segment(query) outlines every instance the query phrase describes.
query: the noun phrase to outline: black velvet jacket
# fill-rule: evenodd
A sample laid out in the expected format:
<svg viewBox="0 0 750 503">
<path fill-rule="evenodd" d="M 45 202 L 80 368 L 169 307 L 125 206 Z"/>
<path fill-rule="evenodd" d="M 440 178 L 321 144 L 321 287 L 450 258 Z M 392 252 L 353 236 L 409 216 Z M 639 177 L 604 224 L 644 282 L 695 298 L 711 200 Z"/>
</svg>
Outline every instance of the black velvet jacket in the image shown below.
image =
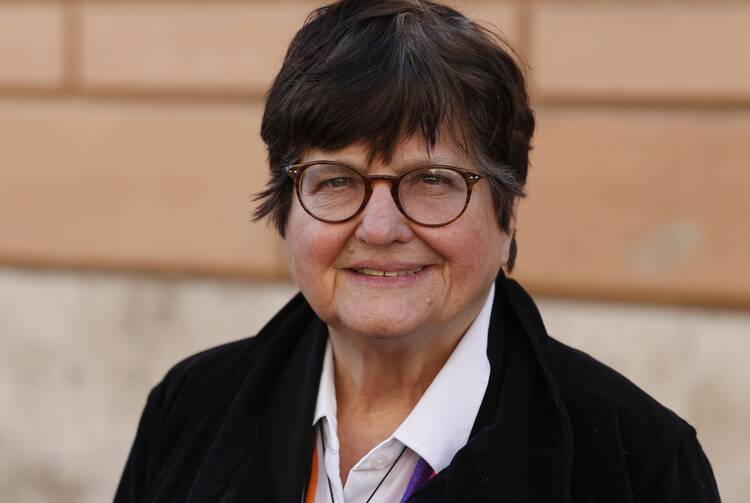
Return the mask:
<svg viewBox="0 0 750 503">
<path fill-rule="evenodd" d="M 583 353 L 563 345 L 548 336 L 533 301 L 517 283 L 501 274 L 497 279 L 487 351 L 491 366 L 490 380 L 468 443 L 457 453 L 451 463 L 411 497 L 410 502 L 461 502 L 542 503 L 585 502 L 719 502 L 719 496 L 712 470 L 690 426 L 622 376 Z M 197 354 L 176 365 L 150 393 L 115 499 L 116 503 L 187 502 L 300 503 L 310 469 L 312 446 L 312 420 L 327 334 L 325 325 L 320 321 L 300 294 L 290 301 L 256 336 Z"/>
</svg>

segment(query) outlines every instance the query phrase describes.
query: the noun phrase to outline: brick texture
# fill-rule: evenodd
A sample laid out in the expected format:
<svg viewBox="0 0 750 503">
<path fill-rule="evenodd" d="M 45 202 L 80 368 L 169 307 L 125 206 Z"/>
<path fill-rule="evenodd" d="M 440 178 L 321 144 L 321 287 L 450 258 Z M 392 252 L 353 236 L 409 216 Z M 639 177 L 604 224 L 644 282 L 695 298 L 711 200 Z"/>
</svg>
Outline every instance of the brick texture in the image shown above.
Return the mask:
<svg viewBox="0 0 750 503">
<path fill-rule="evenodd" d="M 170 91 L 235 91 L 263 93 L 280 67 L 287 45 L 310 11 L 317 5 L 313 2 L 244 2 L 228 1 L 194 2 L 151 1 L 147 2 L 88 2 L 82 7 L 81 28 L 81 69 L 83 86 L 88 89 L 124 89 Z"/>
<path fill-rule="evenodd" d="M 37 88 L 55 88 L 62 84 L 64 72 L 63 37 L 63 26 L 64 14 L 62 6 L 55 2 L 20 1 L 0 2 L 0 90 L 9 87 L 13 88 L 27 86 Z"/>
<path fill-rule="evenodd" d="M 0 165 L 5 167 L 0 191 L 0 261 L 74 265 L 130 267 L 180 271 L 227 272 L 269 277 L 285 269 L 274 232 L 262 224 L 250 224 L 251 197 L 266 181 L 265 154 L 257 133 L 261 109 L 257 106 L 122 105 L 48 104 L 31 105 L 0 104 Z"/>
<path fill-rule="evenodd" d="M 750 100 L 750 48 L 750 5 L 743 2 L 644 2 L 540 1 L 535 3 L 532 30 L 532 61 L 540 95 L 587 97 L 622 97 L 674 99 L 733 99 Z"/>
<path fill-rule="evenodd" d="M 0 194 L 0 224 L 13 231 L 0 235 L 0 261 L 34 263 L 275 275 L 284 271 L 277 238 L 265 226 L 249 224 L 250 195 L 261 187 L 264 177 L 250 166 L 265 166 L 263 148 L 257 136 L 261 97 L 278 68 L 289 41 L 317 0 L 265 1 L 203 0 L 108 1 L 78 0 L 71 46 L 65 45 L 63 1 L 0 1 L 0 164 L 4 171 Z M 742 169 L 748 156 L 749 114 L 711 105 L 716 102 L 750 99 L 750 69 L 739 63 L 747 59 L 750 8 L 741 2 L 697 2 L 491 1 L 456 0 L 449 3 L 483 23 L 500 28 L 530 63 L 541 104 L 551 97 L 573 97 L 578 100 L 563 107 L 542 109 L 528 201 L 522 203 L 519 273 L 539 290 L 553 293 L 748 305 L 750 295 L 737 274 L 750 249 L 741 219 L 749 209 L 740 190 L 749 183 Z M 3 97 L 6 90 L 58 86 L 63 81 L 64 50 L 78 48 L 68 69 L 76 71 L 64 93 L 41 101 Z M 657 106 L 636 111 L 600 106 L 621 99 L 646 98 Z M 128 100 L 99 99 L 98 92 L 122 93 Z"/>
<path fill-rule="evenodd" d="M 521 205 L 519 224 L 520 252 L 519 273 L 540 291 L 577 295 L 610 296 L 692 302 L 750 304 L 750 286 L 747 281 L 747 261 L 750 251 L 750 229 L 746 222 L 750 209 L 747 193 L 748 179 L 746 159 L 750 158 L 750 114 L 746 113 L 592 110 L 540 110 L 539 131 L 530 174 L 529 197 Z"/>
<path fill-rule="evenodd" d="M 102 90 L 233 92 L 263 93 L 279 68 L 289 42 L 311 10 L 324 2 L 302 1 L 280 2 L 238 2 L 234 1 L 194 2 L 153 1 L 149 2 L 87 2 L 82 9 L 82 30 L 81 79 L 86 90 Z M 499 27 L 512 42 L 517 38 L 516 4 L 509 2 L 457 2 L 453 3 L 483 22 Z"/>
</svg>

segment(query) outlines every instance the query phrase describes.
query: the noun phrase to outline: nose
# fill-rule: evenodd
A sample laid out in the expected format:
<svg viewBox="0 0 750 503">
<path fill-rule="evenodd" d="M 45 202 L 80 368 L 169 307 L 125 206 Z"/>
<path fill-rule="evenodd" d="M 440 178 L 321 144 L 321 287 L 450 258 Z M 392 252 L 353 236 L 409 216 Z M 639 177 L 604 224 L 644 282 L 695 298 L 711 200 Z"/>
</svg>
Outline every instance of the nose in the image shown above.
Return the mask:
<svg viewBox="0 0 750 503">
<path fill-rule="evenodd" d="M 361 214 L 354 236 L 361 241 L 374 246 L 385 246 L 395 242 L 407 242 L 415 235 L 406 218 L 398 208 L 390 192 L 390 184 L 385 181 L 380 181 L 373 184 L 372 194 Z"/>
</svg>

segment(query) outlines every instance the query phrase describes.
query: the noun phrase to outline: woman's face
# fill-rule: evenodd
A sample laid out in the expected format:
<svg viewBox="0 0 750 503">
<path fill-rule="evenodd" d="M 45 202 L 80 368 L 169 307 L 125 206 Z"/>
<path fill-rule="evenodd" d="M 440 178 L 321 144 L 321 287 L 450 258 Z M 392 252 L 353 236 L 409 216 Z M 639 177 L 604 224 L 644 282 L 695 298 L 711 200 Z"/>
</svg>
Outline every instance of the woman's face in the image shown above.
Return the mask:
<svg viewBox="0 0 750 503">
<path fill-rule="evenodd" d="M 337 333 L 374 337 L 407 337 L 411 335 L 436 335 L 442 332 L 464 331 L 481 309 L 485 296 L 501 265 L 507 261 L 510 239 L 499 227 L 488 181 L 483 179 L 474 186 L 469 206 L 460 218 L 443 227 L 424 227 L 409 221 L 398 209 L 391 196 L 389 182 L 375 182 L 371 198 L 363 211 L 350 221 L 334 224 L 321 222 L 306 213 L 294 196 L 287 225 L 286 244 L 291 272 L 304 296 L 318 315 Z M 370 175 L 399 175 L 416 164 L 430 162 L 450 165 L 478 172 L 457 150 L 441 142 L 429 153 L 419 137 L 401 143 L 389 165 L 376 161 L 367 166 L 367 147 L 357 144 L 335 151 L 310 150 L 300 161 L 324 160 L 343 161 Z M 398 276 L 373 275 L 375 271 L 406 273 Z"/>
</svg>

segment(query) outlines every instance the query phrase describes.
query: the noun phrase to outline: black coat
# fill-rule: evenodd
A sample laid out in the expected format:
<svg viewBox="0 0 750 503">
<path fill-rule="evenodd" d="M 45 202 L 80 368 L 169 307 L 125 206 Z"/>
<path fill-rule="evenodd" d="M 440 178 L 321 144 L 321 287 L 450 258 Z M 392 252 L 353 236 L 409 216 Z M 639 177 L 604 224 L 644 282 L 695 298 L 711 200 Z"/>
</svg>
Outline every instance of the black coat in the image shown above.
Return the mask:
<svg viewBox="0 0 750 503">
<path fill-rule="evenodd" d="M 451 463 L 411 497 L 410 502 L 464 502 L 539 503 L 588 502 L 719 502 L 719 497 L 712 471 L 692 427 L 617 373 L 583 353 L 549 338 L 533 301 L 517 283 L 501 274 L 498 278 L 489 331 L 488 354 L 491 366 L 490 380 L 468 443 L 456 454 Z M 296 296 L 255 337 L 231 343 L 195 355 L 176 365 L 150 393 L 115 499 L 116 503 L 186 502 L 300 503 L 310 469 L 312 446 L 312 419 L 327 335 L 326 328 L 300 294 Z"/>
</svg>

